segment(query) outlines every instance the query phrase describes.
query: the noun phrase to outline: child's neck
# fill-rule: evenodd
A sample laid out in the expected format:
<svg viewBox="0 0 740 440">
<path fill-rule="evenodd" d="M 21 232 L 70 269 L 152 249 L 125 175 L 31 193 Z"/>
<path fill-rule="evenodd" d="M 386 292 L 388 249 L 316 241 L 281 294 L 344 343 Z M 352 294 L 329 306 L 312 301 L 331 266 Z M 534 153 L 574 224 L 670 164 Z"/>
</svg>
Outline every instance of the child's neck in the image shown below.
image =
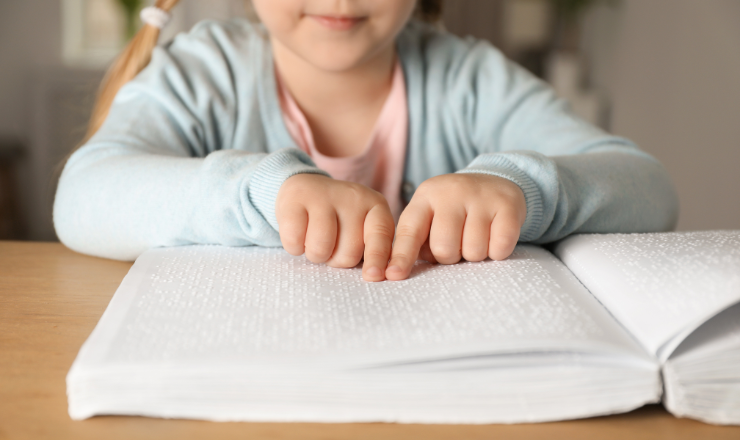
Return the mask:
<svg viewBox="0 0 740 440">
<path fill-rule="evenodd" d="M 341 157 L 359 154 L 367 142 L 392 86 L 392 76 L 395 59 L 395 48 L 392 47 L 353 69 L 339 72 L 334 72 L 321 69 L 309 63 L 278 43 L 274 41 L 272 45 L 276 65 L 282 80 L 305 115 L 314 134 L 314 140 L 319 151 L 329 156 Z"/>
</svg>

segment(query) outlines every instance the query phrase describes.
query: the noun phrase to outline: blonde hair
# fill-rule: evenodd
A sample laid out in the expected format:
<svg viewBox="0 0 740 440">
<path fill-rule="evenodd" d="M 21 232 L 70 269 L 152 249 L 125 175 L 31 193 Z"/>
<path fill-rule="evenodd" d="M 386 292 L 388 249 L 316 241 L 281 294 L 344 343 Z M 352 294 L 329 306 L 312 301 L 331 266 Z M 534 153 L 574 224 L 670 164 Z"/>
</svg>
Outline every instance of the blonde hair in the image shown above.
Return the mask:
<svg viewBox="0 0 740 440">
<path fill-rule="evenodd" d="M 157 44 L 160 33 L 160 29 L 151 25 L 145 24 L 136 34 L 131 41 L 117 58 L 108 70 L 99 88 L 96 101 L 89 121 L 85 137 L 77 148 L 87 142 L 99 129 L 103 124 L 108 115 L 112 103 L 119 90 L 149 64 L 153 50 Z M 430 22 L 441 21 L 443 0 L 418 0 L 417 7 L 415 14 L 419 19 Z M 157 0 L 155 6 L 165 11 L 171 11 L 180 0 Z"/>
<path fill-rule="evenodd" d="M 157 44 L 160 33 L 160 29 L 155 26 L 144 24 L 109 68 L 101 83 L 89 122 L 85 137 L 81 144 L 83 144 L 97 132 L 106 119 L 113 101 L 120 88 L 132 79 L 149 64 L 153 50 Z M 168 12 L 178 4 L 179 0 L 157 0 L 154 6 Z"/>
</svg>

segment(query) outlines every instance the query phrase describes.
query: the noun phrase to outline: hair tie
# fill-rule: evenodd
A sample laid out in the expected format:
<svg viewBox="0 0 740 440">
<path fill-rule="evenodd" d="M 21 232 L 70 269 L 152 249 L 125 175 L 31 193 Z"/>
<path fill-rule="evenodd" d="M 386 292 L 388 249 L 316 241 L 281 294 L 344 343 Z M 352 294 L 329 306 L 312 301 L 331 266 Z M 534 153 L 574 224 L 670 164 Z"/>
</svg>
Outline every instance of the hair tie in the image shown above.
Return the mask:
<svg viewBox="0 0 740 440">
<path fill-rule="evenodd" d="M 163 29 L 167 25 L 171 19 L 172 15 L 168 12 L 162 9 L 153 6 L 142 8 L 140 15 L 141 20 L 146 24 L 150 25 L 159 29 Z"/>
</svg>

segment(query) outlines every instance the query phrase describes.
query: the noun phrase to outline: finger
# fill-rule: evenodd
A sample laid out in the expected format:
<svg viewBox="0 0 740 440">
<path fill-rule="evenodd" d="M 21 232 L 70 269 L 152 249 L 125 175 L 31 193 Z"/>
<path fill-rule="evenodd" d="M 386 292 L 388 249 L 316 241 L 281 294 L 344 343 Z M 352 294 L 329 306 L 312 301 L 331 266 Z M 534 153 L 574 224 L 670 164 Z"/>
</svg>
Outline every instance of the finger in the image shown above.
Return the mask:
<svg viewBox="0 0 740 440">
<path fill-rule="evenodd" d="M 496 260 L 502 260 L 511 255 L 517 243 L 520 232 L 520 223 L 517 217 L 511 213 L 504 211 L 496 214 L 491 225 L 491 235 L 489 245 L 489 250 L 488 254 L 491 259 Z"/>
<path fill-rule="evenodd" d="M 429 240 L 427 239 L 421 247 L 419 254 L 418 259 L 426 261 L 433 264 L 437 264 L 437 260 L 434 257 L 429 246 Z"/>
<path fill-rule="evenodd" d="M 381 281 L 385 279 L 385 273 L 391 254 L 395 227 L 393 217 L 388 206 L 376 205 L 370 211 L 365 219 L 364 230 L 364 242 L 365 248 L 364 253 L 363 274 L 363 278 L 368 281 Z"/>
<path fill-rule="evenodd" d="M 332 267 L 348 268 L 357 266 L 362 259 L 364 247 L 363 236 L 364 213 L 360 211 L 352 210 L 348 213 L 339 213 L 337 217 L 337 231 L 336 235 L 337 239 L 335 249 L 326 264 Z"/>
<path fill-rule="evenodd" d="M 492 223 L 492 219 L 490 214 L 483 212 L 478 212 L 471 210 L 466 217 L 463 233 L 462 242 L 462 257 L 468 261 L 483 261 L 488 255 L 488 250 Z"/>
<path fill-rule="evenodd" d="M 337 220 L 336 211 L 330 207 L 317 207 L 309 210 L 308 215 L 308 223 L 305 244 L 305 252 L 306 256 L 311 262 L 318 263 L 323 263 L 329 260 L 334 251 L 337 235 Z"/>
<path fill-rule="evenodd" d="M 425 201 L 413 204 L 409 204 L 400 217 L 393 246 L 391 257 L 386 273 L 386 278 L 390 280 L 401 280 L 407 278 L 419 254 L 419 250 L 429 235 L 429 231 L 432 220 L 433 214 L 431 207 Z"/>
<path fill-rule="evenodd" d="M 454 264 L 461 260 L 462 236 L 466 215 L 464 208 L 461 206 L 460 208 L 451 210 L 439 209 L 435 209 L 434 218 L 431 225 L 429 237 L 429 241 L 431 252 L 439 263 L 444 264 Z"/>
<path fill-rule="evenodd" d="M 278 228 L 282 245 L 286 251 L 292 255 L 298 256 L 303 254 L 305 249 L 305 243 L 308 221 L 308 214 L 304 206 L 296 204 L 281 210 L 278 219 Z"/>
</svg>

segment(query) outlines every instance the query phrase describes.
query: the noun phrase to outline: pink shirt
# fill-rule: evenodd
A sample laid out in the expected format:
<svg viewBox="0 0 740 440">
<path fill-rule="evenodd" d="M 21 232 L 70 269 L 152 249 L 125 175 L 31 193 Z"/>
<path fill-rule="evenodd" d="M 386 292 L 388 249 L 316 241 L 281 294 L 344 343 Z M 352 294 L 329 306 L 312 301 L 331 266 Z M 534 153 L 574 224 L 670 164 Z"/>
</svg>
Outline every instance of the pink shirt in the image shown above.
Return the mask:
<svg viewBox="0 0 740 440">
<path fill-rule="evenodd" d="M 408 114 L 405 82 L 401 63 L 397 61 L 394 69 L 391 89 L 370 136 L 362 153 L 355 156 L 341 157 L 332 157 L 324 155 L 317 150 L 311 129 L 303 113 L 285 85 L 281 80 L 276 68 L 276 78 L 279 90 L 280 103 L 285 124 L 290 134 L 298 146 L 312 158 L 317 167 L 327 172 L 335 179 L 363 184 L 383 194 L 388 202 L 394 217 L 397 221 L 403 208 L 403 202 L 401 198 L 401 189 L 405 160 L 408 125 Z"/>
</svg>

